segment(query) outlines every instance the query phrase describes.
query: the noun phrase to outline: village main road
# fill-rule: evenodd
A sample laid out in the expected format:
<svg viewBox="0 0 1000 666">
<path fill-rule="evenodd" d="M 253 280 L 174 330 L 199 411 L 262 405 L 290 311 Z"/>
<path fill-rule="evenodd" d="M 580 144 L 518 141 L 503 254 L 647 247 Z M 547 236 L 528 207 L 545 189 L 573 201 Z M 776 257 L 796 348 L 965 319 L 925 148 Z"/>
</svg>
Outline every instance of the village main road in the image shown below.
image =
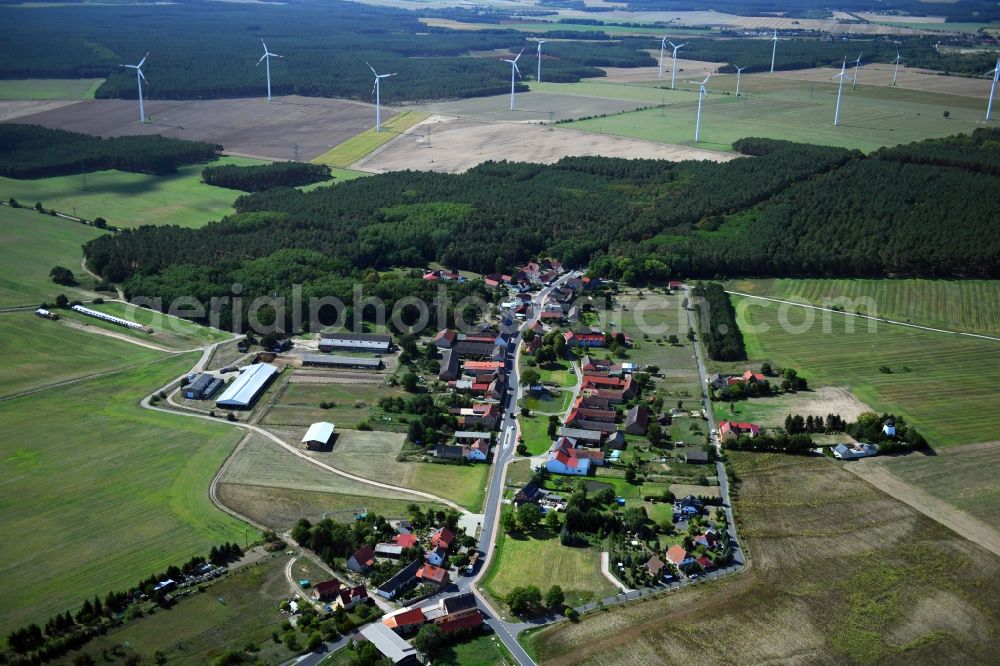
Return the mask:
<svg viewBox="0 0 1000 666">
<path fill-rule="evenodd" d="M 702 407 L 709 425 L 710 441 L 721 454 L 721 443 L 718 438 L 718 433 L 708 389 L 708 376 L 703 357 L 703 346 L 701 342 L 701 331 L 695 316 L 695 311 L 692 305 L 692 291 L 690 286 L 685 286 L 687 304 L 686 308 L 689 326 L 695 333 L 696 338 L 692 343 L 695 353 L 695 357 L 699 374 L 702 397 Z M 741 566 L 745 564 L 745 558 L 742 549 L 742 544 L 738 539 L 737 530 L 732 510 L 728 480 L 724 464 L 716 461 L 717 476 L 731 542 L 737 545 L 733 553 L 735 566 Z"/>
</svg>

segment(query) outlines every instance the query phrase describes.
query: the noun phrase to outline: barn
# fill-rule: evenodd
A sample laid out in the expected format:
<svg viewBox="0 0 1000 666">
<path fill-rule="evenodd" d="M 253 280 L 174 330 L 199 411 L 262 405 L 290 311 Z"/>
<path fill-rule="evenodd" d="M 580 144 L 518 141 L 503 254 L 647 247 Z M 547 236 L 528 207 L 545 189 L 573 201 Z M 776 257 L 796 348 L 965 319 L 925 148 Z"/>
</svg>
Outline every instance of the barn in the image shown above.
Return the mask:
<svg viewBox="0 0 1000 666">
<path fill-rule="evenodd" d="M 383 363 L 380 358 L 358 357 L 332 355 L 328 356 L 324 355 L 304 355 L 303 360 L 304 366 L 377 370 L 382 369 Z"/>
<path fill-rule="evenodd" d="M 335 425 L 327 422 L 319 422 L 311 424 L 301 441 L 311 450 L 323 450 L 329 448 L 333 440 Z"/>
<path fill-rule="evenodd" d="M 385 353 L 389 351 L 391 343 L 391 337 L 387 335 L 363 334 L 333 333 L 322 333 L 319 342 L 319 350 L 323 352 L 344 351 L 364 351 L 376 353 Z"/>
<path fill-rule="evenodd" d="M 278 375 L 278 367 L 265 363 L 257 363 L 242 368 L 239 375 L 225 390 L 216 402 L 217 407 L 233 409 L 247 409 L 252 406 L 255 401 L 269 384 Z"/>
</svg>

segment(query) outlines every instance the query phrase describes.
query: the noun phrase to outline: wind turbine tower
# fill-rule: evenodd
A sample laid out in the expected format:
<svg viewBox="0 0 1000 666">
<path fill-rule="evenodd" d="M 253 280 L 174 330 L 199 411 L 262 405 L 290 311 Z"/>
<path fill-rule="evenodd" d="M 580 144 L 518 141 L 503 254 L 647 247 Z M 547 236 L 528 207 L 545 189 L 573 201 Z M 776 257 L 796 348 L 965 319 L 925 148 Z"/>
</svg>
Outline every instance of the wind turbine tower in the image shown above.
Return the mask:
<svg viewBox="0 0 1000 666">
<path fill-rule="evenodd" d="M 993 76 L 986 117 L 987 121 L 991 120 L 992 105 L 998 80 L 1000 77 L 1000 58 L 998 58 L 996 67 L 991 71 L 986 73 L 986 75 L 992 74 Z"/>
<path fill-rule="evenodd" d="M 379 75 L 370 64 L 366 60 L 366 65 L 368 65 L 374 76 L 373 92 L 376 98 L 376 115 L 375 130 L 377 133 L 381 131 L 381 118 L 380 95 L 380 83 L 381 79 L 390 77 L 396 75 L 396 73 L 383 74 Z"/>
<path fill-rule="evenodd" d="M 770 71 L 772 74 L 774 71 L 776 55 L 776 47 L 779 40 L 777 36 L 777 31 L 775 28 L 774 33 L 771 41 L 773 42 L 772 51 L 772 57 Z"/>
<path fill-rule="evenodd" d="M 520 78 L 520 73 L 516 63 L 523 53 L 523 48 L 514 59 L 503 59 L 503 62 L 509 62 L 512 66 L 511 77 L 510 111 L 515 110 L 515 74 Z"/>
<path fill-rule="evenodd" d="M 148 57 L 149 53 L 147 53 L 137 65 L 120 65 L 127 68 L 135 69 L 137 74 L 138 98 L 139 105 L 140 123 L 144 123 L 145 121 L 143 98 L 142 89 L 142 83 L 146 80 L 141 69 Z"/>
<path fill-rule="evenodd" d="M 895 60 L 895 64 L 894 73 L 891 86 L 895 87 L 896 85 L 897 79 L 900 63 L 905 61 L 905 59 L 902 59 L 899 51 L 897 48 L 897 55 Z"/>
<path fill-rule="evenodd" d="M 661 42 L 659 60 L 659 67 L 658 78 L 661 79 L 663 78 L 663 69 L 664 55 L 666 48 L 668 34 L 662 38 Z"/>
<path fill-rule="evenodd" d="M 858 80 L 859 76 L 859 72 L 863 51 L 859 55 L 859 56 L 855 62 L 854 72 L 852 84 L 852 90 L 855 90 Z"/>
<path fill-rule="evenodd" d="M 741 67 L 743 68 L 732 65 L 736 68 L 737 72 L 736 93 L 735 93 L 738 99 L 740 96 L 740 91 L 741 73 L 747 66 Z"/>
<path fill-rule="evenodd" d="M 831 78 L 839 79 L 837 98 L 835 110 L 834 127 L 839 126 L 839 118 L 843 83 L 847 76 L 846 71 L 846 55 L 845 57 L 842 66 L 841 72 Z"/>
<path fill-rule="evenodd" d="M 676 64 L 677 58 L 677 54 L 680 49 L 686 45 L 686 42 L 679 45 L 676 45 L 671 42 L 668 42 L 672 48 L 672 57 L 671 80 L 671 89 L 675 89 Z"/>
<path fill-rule="evenodd" d="M 264 53 L 258 61 L 257 66 L 263 61 L 265 61 L 266 68 L 267 88 L 267 100 L 272 101 L 271 84 L 269 64 L 271 57 L 283 58 L 283 56 L 269 52 L 262 38 L 261 41 L 264 49 Z"/>
<path fill-rule="evenodd" d="M 699 82 L 693 81 L 689 81 L 689 83 L 694 83 L 699 85 L 699 93 L 697 113 L 696 121 L 695 142 L 699 142 L 700 138 L 700 124 L 703 98 L 708 94 L 705 86 L 711 75 L 710 73 L 703 81 Z"/>
<path fill-rule="evenodd" d="M 542 50 L 542 45 L 548 41 L 533 37 L 529 37 L 537 42 L 537 66 L 536 81 L 541 83 L 541 72 Z"/>
</svg>

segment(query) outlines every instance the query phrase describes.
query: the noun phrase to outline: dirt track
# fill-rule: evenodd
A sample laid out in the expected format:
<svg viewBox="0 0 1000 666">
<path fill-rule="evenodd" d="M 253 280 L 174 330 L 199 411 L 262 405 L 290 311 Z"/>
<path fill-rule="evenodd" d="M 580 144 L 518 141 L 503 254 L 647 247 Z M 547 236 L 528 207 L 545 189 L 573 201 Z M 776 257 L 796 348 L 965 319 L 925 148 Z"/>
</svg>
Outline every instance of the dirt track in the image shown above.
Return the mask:
<svg viewBox="0 0 1000 666">
<path fill-rule="evenodd" d="M 137 102 L 132 100 L 86 100 L 17 117 L 18 121 L 103 136 L 157 134 L 184 139 L 209 141 L 221 144 L 226 151 L 278 160 L 310 160 L 371 126 L 374 120 L 374 109 L 372 105 L 344 100 L 290 96 L 276 98 L 270 103 L 261 98 L 210 100 L 149 100 L 144 104 L 150 123 L 138 124 Z M 389 120 L 396 112 L 383 108 L 383 120 Z"/>
<path fill-rule="evenodd" d="M 861 460 L 842 465 L 848 470 L 894 498 L 907 504 L 923 514 L 954 531 L 961 536 L 1000 556 L 1000 533 L 995 528 L 912 485 L 908 484 L 892 474 L 876 457 L 875 459 Z"/>
<path fill-rule="evenodd" d="M 354 164 L 351 168 L 377 173 L 406 169 L 459 173 L 488 160 L 512 160 L 548 164 L 570 155 L 600 155 L 612 157 L 681 160 L 710 160 L 720 162 L 735 159 L 738 155 L 586 132 L 557 127 L 509 123 L 485 123 L 466 119 L 432 116 L 406 133 L 394 139 L 383 147 Z M 428 126 L 430 126 L 430 146 L 427 141 Z"/>
</svg>

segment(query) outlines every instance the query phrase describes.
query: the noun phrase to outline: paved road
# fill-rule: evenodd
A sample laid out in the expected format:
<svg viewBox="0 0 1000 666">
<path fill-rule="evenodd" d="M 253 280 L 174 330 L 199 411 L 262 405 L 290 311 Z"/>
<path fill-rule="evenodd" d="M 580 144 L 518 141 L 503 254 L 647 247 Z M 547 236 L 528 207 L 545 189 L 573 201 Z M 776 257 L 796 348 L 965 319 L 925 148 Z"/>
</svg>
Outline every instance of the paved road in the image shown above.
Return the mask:
<svg viewBox="0 0 1000 666">
<path fill-rule="evenodd" d="M 703 347 L 701 343 L 701 336 L 694 309 L 690 306 L 687 310 L 689 326 L 697 333 L 697 338 L 692 344 L 695 354 L 700 380 L 702 395 L 702 405 L 708 421 L 711 442 L 721 451 L 721 445 L 718 439 L 718 433 L 708 389 L 708 376 L 703 357 Z M 723 462 L 717 462 L 716 466 L 723 506 L 727 520 L 730 539 L 739 546 L 734 551 L 734 563 L 739 566 L 746 564 L 742 549 L 742 544 L 738 539 L 737 530 L 732 510 L 727 474 Z M 686 294 L 689 305 L 692 301 L 690 287 L 686 287 Z"/>
</svg>

